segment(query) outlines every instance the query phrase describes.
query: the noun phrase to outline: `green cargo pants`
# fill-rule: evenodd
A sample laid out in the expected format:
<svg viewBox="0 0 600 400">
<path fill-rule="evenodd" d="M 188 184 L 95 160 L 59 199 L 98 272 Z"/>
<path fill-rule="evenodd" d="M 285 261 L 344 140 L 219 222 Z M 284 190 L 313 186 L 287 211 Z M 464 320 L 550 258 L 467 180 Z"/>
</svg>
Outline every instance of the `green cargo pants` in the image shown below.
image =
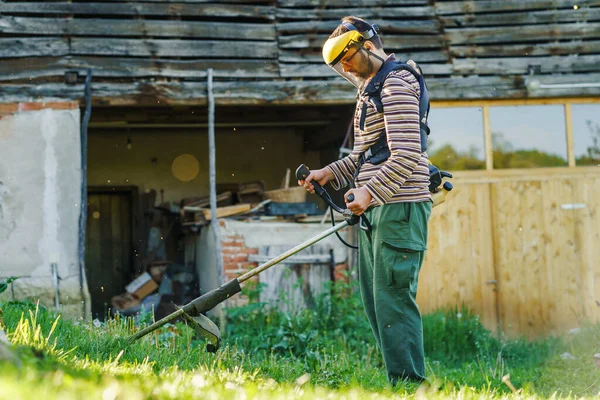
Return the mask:
<svg viewBox="0 0 600 400">
<path fill-rule="evenodd" d="M 432 207 L 432 202 L 394 203 L 372 208 L 365 213 L 373 228 L 370 232 L 359 231 L 359 277 L 361 294 L 365 310 L 378 345 L 383 355 L 389 380 L 394 384 L 399 380 L 409 379 L 419 381 L 425 379 L 425 368 L 421 314 L 416 303 L 418 276 L 425 255 L 428 233 L 428 221 Z"/>
</svg>

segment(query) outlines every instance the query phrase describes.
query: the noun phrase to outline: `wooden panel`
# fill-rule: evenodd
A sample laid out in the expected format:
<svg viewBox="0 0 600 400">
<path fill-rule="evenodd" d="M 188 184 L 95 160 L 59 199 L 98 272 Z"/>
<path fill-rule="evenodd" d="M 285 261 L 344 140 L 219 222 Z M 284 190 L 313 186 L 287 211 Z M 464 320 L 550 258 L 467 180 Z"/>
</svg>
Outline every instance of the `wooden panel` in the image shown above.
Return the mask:
<svg viewBox="0 0 600 400">
<path fill-rule="evenodd" d="M 275 77 L 279 76 L 277 61 L 259 60 L 244 60 L 242 65 L 239 61 L 218 59 L 210 60 L 187 60 L 149 59 L 114 57 L 76 57 L 43 57 L 23 59 L 8 59 L 0 63 L 0 81 L 38 78 L 64 75 L 66 70 L 93 69 L 94 78 L 130 78 L 149 77 L 206 78 L 208 68 L 213 68 L 213 76 L 218 77 L 236 78 L 249 77 Z"/>
<path fill-rule="evenodd" d="M 481 317 L 482 323 L 492 331 L 496 331 L 497 317 L 496 312 L 495 287 L 493 283 L 495 279 L 492 243 L 492 225 L 490 211 L 490 197 L 488 185 L 460 185 L 457 191 L 451 193 L 447 202 L 434 209 L 429 225 L 430 229 L 427 251 L 423 268 L 420 277 L 418 303 L 423 312 L 432 312 L 441 308 L 460 307 L 464 305 L 468 307 Z"/>
<path fill-rule="evenodd" d="M 266 285 L 260 293 L 260 301 L 267 303 L 272 307 L 285 311 L 293 312 L 314 306 L 319 295 L 324 292 L 326 282 L 331 281 L 331 264 L 328 260 L 326 263 L 312 264 L 282 264 L 266 270 L 259 275 L 259 282 Z M 285 246 L 267 246 L 259 249 L 259 255 L 263 255 L 271 259 L 292 248 L 293 245 Z M 301 251 L 297 256 L 329 255 L 329 247 L 317 244 Z"/>
<path fill-rule="evenodd" d="M 452 44 L 479 44 L 488 43 L 542 41 L 547 41 L 565 39 L 579 39 L 583 37 L 590 39 L 600 37 L 600 23 L 588 23 L 584 24 L 557 24 L 508 27 L 463 28 L 457 29 L 446 29 L 446 35 Z"/>
<path fill-rule="evenodd" d="M 69 46 L 68 39 L 64 38 L 0 38 L 0 58 L 23 57 L 50 56 L 58 57 L 59 56 L 67 55 L 69 51 Z"/>
<path fill-rule="evenodd" d="M 389 34 L 398 33 L 421 33 L 428 34 L 437 33 L 441 28 L 441 24 L 436 20 L 412 20 L 408 21 L 402 20 L 374 20 L 370 22 L 378 25 L 382 30 L 382 36 L 385 42 Z M 312 21 L 288 22 L 278 23 L 276 26 L 278 32 L 291 34 L 298 33 L 307 33 L 312 34 L 317 32 L 331 34 L 339 24 L 339 19 L 330 21 Z"/>
<path fill-rule="evenodd" d="M 342 16 L 351 15 L 356 15 L 369 21 L 378 18 L 398 18 L 433 17 L 435 13 L 435 9 L 431 6 L 417 7 L 389 7 L 373 6 L 371 7 L 337 8 L 333 9 L 329 8 L 300 9 L 298 8 L 277 8 L 277 15 L 278 19 L 293 19 L 310 20 L 333 19 L 339 21 Z M 364 0 L 360 5 L 366 6 Z"/>
<path fill-rule="evenodd" d="M 468 1 L 440 1 L 436 2 L 436 9 L 438 14 L 484 13 L 485 12 L 503 12 L 520 10 L 521 11 L 541 9 L 547 9 L 562 8 L 573 9 L 574 2 L 571 0 L 530 0 L 526 1 L 518 0 L 506 0 L 502 1 L 490 0 L 472 0 Z M 600 5 L 600 0 L 579 0 L 575 3 L 581 8 L 588 6 L 596 6 Z"/>
<path fill-rule="evenodd" d="M 438 48 L 443 46 L 443 37 L 440 35 L 404 35 L 400 36 L 394 35 L 385 35 L 385 49 L 419 49 Z M 329 35 L 313 34 L 296 34 L 298 35 L 280 36 L 279 41 L 280 48 L 284 49 L 301 48 L 308 48 L 312 47 L 321 48 L 327 39 Z"/>
<path fill-rule="evenodd" d="M 508 58 L 509 57 L 502 58 L 496 57 L 492 58 L 466 59 L 454 59 L 452 66 L 452 73 L 462 75 L 508 75 L 527 74 L 530 66 L 539 66 L 539 73 L 545 74 L 556 73 L 591 72 L 600 71 L 600 55 L 570 55 L 568 56 L 536 57 Z"/>
<path fill-rule="evenodd" d="M 501 56 L 508 57 L 538 56 L 559 55 L 568 55 L 600 53 L 600 41 L 588 41 L 574 40 L 568 42 L 550 43 L 514 44 L 470 45 L 454 45 L 450 47 L 450 52 L 453 57 L 497 57 Z"/>
<path fill-rule="evenodd" d="M 440 18 L 446 28 L 482 26 L 505 25 L 551 24 L 561 22 L 587 22 L 600 20 L 600 8 L 580 8 L 576 10 L 569 8 L 570 9 L 506 13 L 455 15 Z"/>
<path fill-rule="evenodd" d="M 348 0 L 277 0 L 277 6 L 282 7 L 298 8 L 307 7 L 322 7 L 326 5 L 328 7 L 348 7 Z M 360 4 L 364 7 L 379 6 L 396 6 L 400 5 L 404 6 L 419 5 L 423 6 L 428 5 L 429 1 L 427 0 L 361 0 Z"/>
<path fill-rule="evenodd" d="M 277 58 L 277 46 L 275 42 L 227 41 L 189 40 L 146 39 L 142 41 L 134 39 L 94 38 L 72 38 L 71 43 L 71 55 L 97 55 L 157 57 L 192 57 L 197 58 L 201 56 L 209 57 L 254 58 Z"/>
<path fill-rule="evenodd" d="M 172 17 L 234 17 L 257 18 L 269 20 L 273 20 L 275 16 L 275 7 L 248 5 L 222 4 L 166 4 L 162 4 L 139 2 L 121 2 L 115 4 L 101 3 L 97 2 L 81 3 L 55 2 L 22 2 L 0 3 L 0 13 L 5 14 L 17 13 L 22 14 L 49 14 L 98 15 L 149 16 Z"/>
<path fill-rule="evenodd" d="M 320 49 L 295 49 L 289 50 L 285 49 L 279 51 L 279 59 L 281 62 L 300 63 L 322 63 L 323 61 L 322 54 Z M 419 63 L 428 62 L 446 62 L 450 59 L 448 54 L 445 50 L 419 51 L 416 49 L 410 52 L 404 51 L 395 55 L 403 60 L 414 60 Z"/>
<path fill-rule="evenodd" d="M 275 28 L 270 24 L 258 24 L 230 22 L 163 21 L 159 20 L 117 19 L 72 19 L 50 18 L 0 17 L 0 33 L 36 35 L 106 36 L 174 37 L 197 38 L 263 40 L 275 40 Z"/>
<path fill-rule="evenodd" d="M 287 64 L 281 63 L 280 65 L 281 77 L 335 77 L 339 75 L 336 72 L 328 66 L 323 63 L 317 64 Z M 428 76 L 437 75 L 450 75 L 451 73 L 452 66 L 447 64 L 420 64 L 424 74 Z"/>
</svg>

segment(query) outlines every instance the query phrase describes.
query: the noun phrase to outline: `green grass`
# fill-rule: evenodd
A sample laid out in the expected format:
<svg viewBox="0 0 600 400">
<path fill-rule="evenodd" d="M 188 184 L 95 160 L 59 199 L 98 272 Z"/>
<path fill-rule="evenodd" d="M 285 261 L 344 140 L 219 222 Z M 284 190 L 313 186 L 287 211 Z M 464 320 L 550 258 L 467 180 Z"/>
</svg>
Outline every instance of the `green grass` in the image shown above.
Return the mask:
<svg viewBox="0 0 600 400">
<path fill-rule="evenodd" d="M 0 361 L 0 398 L 47 399 L 57 398 L 116 399 L 189 399 L 198 398 L 221 399 L 305 399 L 454 398 L 458 399 L 501 398 L 541 399 L 552 398 L 596 398 L 600 391 L 600 371 L 593 362 L 593 355 L 600 352 L 600 326 L 591 326 L 568 338 L 531 342 L 522 340 L 500 341 L 492 336 L 468 310 L 441 311 L 424 317 L 429 385 L 404 384 L 393 388 L 388 384 L 383 364 L 360 306 L 360 299 L 349 288 L 337 287 L 329 301 L 320 298 L 315 308 L 294 316 L 276 312 L 266 312 L 263 305 L 254 301 L 247 306 L 229 310 L 222 349 L 213 354 L 205 352 L 204 343 L 194 338 L 192 331 L 182 324 L 170 325 L 130 345 L 126 339 L 137 327 L 133 320 L 117 318 L 102 324 L 80 323 L 63 320 L 47 310 L 30 303 L 14 302 L 0 304 L 0 323 L 17 349 L 19 362 Z M 502 380 L 507 374 L 518 392 L 514 394 Z M 245 290 L 248 296 L 255 301 L 257 291 Z M 567 351 L 574 359 L 562 359 Z"/>
</svg>

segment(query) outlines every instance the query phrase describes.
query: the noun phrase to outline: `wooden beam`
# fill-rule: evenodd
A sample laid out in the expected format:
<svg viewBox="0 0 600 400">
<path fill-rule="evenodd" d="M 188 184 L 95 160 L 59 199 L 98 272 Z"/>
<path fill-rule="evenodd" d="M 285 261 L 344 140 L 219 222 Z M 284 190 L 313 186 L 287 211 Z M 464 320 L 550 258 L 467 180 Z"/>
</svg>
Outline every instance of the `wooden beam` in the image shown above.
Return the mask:
<svg viewBox="0 0 600 400">
<path fill-rule="evenodd" d="M 342 16 L 351 15 L 356 15 L 370 21 L 379 18 L 391 18 L 400 19 L 404 18 L 427 17 L 435 17 L 435 9 L 431 6 L 422 6 L 414 7 L 398 6 L 396 1 L 396 7 L 382 7 L 379 5 L 370 7 L 366 7 L 364 1 L 360 3 L 362 7 L 332 8 L 326 8 L 316 7 L 311 9 L 291 8 L 285 8 L 277 7 L 276 12 L 278 20 L 293 19 L 309 20 L 328 19 L 336 20 L 338 24 Z"/>
<path fill-rule="evenodd" d="M 572 113 L 572 106 L 569 102 L 564 104 L 565 120 L 565 129 L 566 133 L 567 149 L 568 163 L 569 167 L 575 167 L 576 163 L 574 145 Z"/>
<path fill-rule="evenodd" d="M 5 16 L 0 16 L 0 33 L 9 34 L 49 35 L 90 36 L 122 36 L 145 37 L 176 37 L 212 39 L 239 39 L 276 40 L 275 27 L 271 24 L 228 22 L 213 22 L 154 20 L 126 19 L 78 19 L 56 18 L 32 18 Z"/>
<path fill-rule="evenodd" d="M 586 7 L 575 10 L 573 8 L 567 9 L 559 9 L 539 11 L 503 13 L 481 14 L 473 14 L 446 16 L 440 18 L 446 28 L 459 28 L 481 26 L 516 25 L 543 24 L 549 24 L 569 22 L 576 22 L 585 23 L 589 21 L 596 21 L 600 20 L 600 8 L 589 8 Z"/>
<path fill-rule="evenodd" d="M 540 69 L 535 73 L 548 74 L 553 73 L 596 72 L 600 71 L 600 55 L 569 55 L 565 56 L 537 57 L 505 58 L 496 57 L 494 58 L 482 58 L 454 59 L 452 65 L 452 73 L 459 75 L 508 75 L 527 74 L 530 66 L 534 66 Z"/>
<path fill-rule="evenodd" d="M 320 49 L 283 49 L 279 51 L 279 62 L 296 63 L 322 63 L 323 61 L 322 54 Z M 414 60 L 419 63 L 430 62 L 449 62 L 449 54 L 444 50 L 417 51 L 419 50 L 414 48 L 411 52 L 401 51 L 395 55 L 403 60 Z"/>
<path fill-rule="evenodd" d="M 519 42 L 543 41 L 547 42 L 552 40 L 567 39 L 579 39 L 583 37 L 587 39 L 600 38 L 600 22 L 595 23 L 589 22 L 585 24 L 578 24 L 580 23 L 520 26 L 483 27 L 479 28 L 460 28 L 446 29 L 446 34 L 451 44 L 482 44 L 486 43 Z"/>
<path fill-rule="evenodd" d="M 245 213 L 251 209 L 251 204 L 239 204 L 235 205 L 216 208 L 216 217 L 219 218 Z M 205 220 L 208 221 L 212 220 L 211 209 L 205 209 L 201 211 Z"/>
<path fill-rule="evenodd" d="M 274 81 L 261 80 L 257 81 L 215 81 L 215 97 L 217 104 L 223 105 L 326 104 L 355 104 L 355 90 L 344 79 L 329 79 Z M 435 78 L 427 79 L 431 98 L 436 100 L 453 99 L 464 101 L 468 99 L 495 99 L 500 98 L 520 100 L 524 98 L 569 97 L 600 96 L 600 87 L 547 89 L 528 92 L 522 76 L 474 76 L 470 77 Z M 131 83 L 121 83 L 95 82 L 93 86 L 93 99 L 95 105 L 132 105 L 136 106 L 191 105 L 205 105 L 206 84 L 199 82 L 181 82 L 147 81 L 139 80 Z M 0 102 L 29 101 L 46 100 L 80 100 L 83 92 L 82 85 L 70 85 L 54 83 L 45 84 L 0 84 Z M 549 76 L 550 81 L 543 81 L 545 77 L 539 76 L 541 81 L 558 83 L 562 80 L 580 83 L 588 82 L 595 83 L 600 81 L 600 74 L 579 74 L 566 76 Z"/>
<path fill-rule="evenodd" d="M 56 76 L 64 76 L 66 70 L 77 70 L 84 71 L 92 68 L 95 78 L 129 78 L 162 77 L 194 79 L 206 78 L 206 68 L 214 68 L 214 77 L 235 78 L 256 78 L 279 77 L 278 63 L 273 60 L 246 60 L 242 63 L 232 59 L 190 60 L 148 59 L 143 58 L 68 56 L 66 57 L 34 57 L 2 60 L 0 64 L 0 81 L 6 81 L 24 79 L 32 79 Z"/>
<path fill-rule="evenodd" d="M 600 41 L 597 40 L 583 41 L 579 39 L 567 42 L 542 43 L 520 44 L 498 44 L 466 45 L 452 45 L 449 49 L 452 57 L 496 57 L 500 55 L 507 57 L 518 57 L 541 56 L 559 55 L 586 54 L 593 54 L 600 53 Z"/>
<path fill-rule="evenodd" d="M 388 34 L 395 33 L 408 33 L 427 34 L 438 33 L 441 29 L 441 22 L 431 19 L 429 20 L 381 20 L 369 21 L 378 25 L 381 29 L 384 42 Z M 338 20 L 322 21 L 281 22 L 276 25 L 278 32 L 290 34 L 304 33 L 313 34 L 317 32 L 331 34 L 339 24 L 339 18 Z"/>
<path fill-rule="evenodd" d="M 502 1 L 490 0 L 470 0 L 468 1 L 438 1 L 435 5 L 438 14 L 443 15 L 451 14 L 497 12 L 519 11 L 551 9 L 558 8 L 568 8 L 573 9 L 573 5 L 576 4 L 580 7 L 596 6 L 600 5 L 600 0 L 580 0 L 576 1 L 570 0 L 529 0 L 525 1 L 519 0 L 506 0 Z"/>
<path fill-rule="evenodd" d="M 51 56 L 55 56 L 55 57 L 67 55 L 69 51 L 69 44 L 67 38 L 58 38 L 25 37 L 21 38 L 0 38 L 0 58 L 23 57 Z M 6 62 L 6 60 L 2 60 L 2 62 Z"/>
<path fill-rule="evenodd" d="M 486 166 L 486 170 L 493 170 L 493 138 L 490 123 L 489 106 L 486 105 L 482 107 L 482 115 L 484 131 L 484 142 L 485 150 Z"/>
<path fill-rule="evenodd" d="M 96 2 L 82 3 L 58 2 L 0 2 L 0 14 L 37 15 L 41 14 L 50 15 L 63 15 L 67 14 L 93 16 L 119 15 L 130 16 L 147 16 L 172 17 L 202 17 L 249 18 L 271 20 L 275 19 L 275 7 L 271 6 L 244 5 L 234 4 L 179 4 L 135 2 L 121 2 L 114 4 Z"/>
<path fill-rule="evenodd" d="M 202 40 L 152 39 L 139 40 L 133 39 L 99 38 L 72 38 L 71 43 L 71 54 L 75 55 L 116 56 L 128 57 L 132 56 L 141 57 L 178 57 L 197 58 L 202 55 L 216 58 L 220 57 L 266 59 L 277 59 L 277 42 L 231 41 Z"/>
<path fill-rule="evenodd" d="M 533 98 L 511 99 L 483 99 L 461 100 L 432 100 L 431 103 L 432 108 L 466 107 L 480 107 L 484 105 L 493 106 L 515 106 L 538 105 L 543 105 L 558 104 L 562 105 L 566 103 L 579 104 L 600 104 L 600 98 L 596 97 L 554 97 L 550 98 Z"/>
<path fill-rule="evenodd" d="M 444 37 L 441 35 L 385 35 L 385 49 L 424 49 L 439 48 L 444 46 Z M 279 47 L 282 49 L 290 49 L 317 48 L 321 48 L 329 36 L 325 34 L 295 34 L 293 35 L 283 35 L 279 36 Z"/>
<path fill-rule="evenodd" d="M 277 0 L 278 7 L 287 8 L 305 8 L 322 7 L 325 5 L 332 8 L 337 7 L 347 7 L 349 4 L 348 0 L 324 0 Z M 403 6 L 424 6 L 429 4 L 429 0 L 363 0 L 359 3 L 364 7 L 379 6 L 397 6 L 401 4 Z"/>
<path fill-rule="evenodd" d="M 338 77 L 337 73 L 327 65 L 322 62 L 319 64 L 307 64 L 303 63 L 293 64 L 281 63 L 279 64 L 280 72 L 282 77 Z M 428 76 L 437 75 L 450 75 L 453 67 L 448 64 L 430 64 L 422 63 L 420 65 L 424 74 Z"/>
</svg>

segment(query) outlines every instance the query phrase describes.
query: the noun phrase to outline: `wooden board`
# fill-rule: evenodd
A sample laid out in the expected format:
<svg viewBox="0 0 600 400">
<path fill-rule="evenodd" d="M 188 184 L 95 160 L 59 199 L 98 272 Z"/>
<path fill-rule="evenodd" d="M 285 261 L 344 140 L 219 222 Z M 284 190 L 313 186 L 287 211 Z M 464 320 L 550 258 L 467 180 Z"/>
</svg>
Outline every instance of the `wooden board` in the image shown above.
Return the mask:
<svg viewBox="0 0 600 400">
<path fill-rule="evenodd" d="M 250 210 L 251 208 L 251 204 L 239 204 L 237 205 L 228 206 L 222 207 L 218 207 L 216 210 L 216 214 L 217 218 L 221 218 L 234 215 L 241 214 Z M 212 220 L 212 215 L 210 209 L 201 210 L 205 220 L 208 221 Z"/>
<path fill-rule="evenodd" d="M 463 27 L 486 26 L 515 25 L 544 24 L 549 24 L 569 22 L 579 22 L 584 23 L 590 21 L 600 21 L 600 8 L 587 8 L 583 7 L 576 10 L 572 8 L 524 12 L 495 13 L 487 14 L 472 14 L 445 16 L 440 18 L 446 28 Z"/>
<path fill-rule="evenodd" d="M 470 0 L 468 1 L 440 1 L 436 2 L 436 12 L 443 15 L 452 14 L 462 14 L 494 12 L 524 11 L 531 10 L 538 10 L 558 8 L 573 9 L 574 2 L 571 0 L 529 0 L 525 1 L 519 0 L 506 0 L 502 1 L 490 0 Z M 575 3 L 581 8 L 588 6 L 596 6 L 600 5 L 600 0 L 579 0 Z"/>
<path fill-rule="evenodd" d="M 96 2 L 77 3 L 61 2 L 0 2 L 0 14 L 14 14 L 25 15 L 30 14 L 37 15 L 41 14 L 50 15 L 54 14 L 59 15 L 69 14 L 74 15 L 99 16 L 112 15 L 135 16 L 182 17 L 213 17 L 254 18 L 271 20 L 275 18 L 275 8 L 267 6 L 226 4 L 188 4 L 179 2 L 183 4 L 169 4 L 163 0 L 161 3 L 129 2 L 120 1 L 115 4 Z"/>
</svg>

